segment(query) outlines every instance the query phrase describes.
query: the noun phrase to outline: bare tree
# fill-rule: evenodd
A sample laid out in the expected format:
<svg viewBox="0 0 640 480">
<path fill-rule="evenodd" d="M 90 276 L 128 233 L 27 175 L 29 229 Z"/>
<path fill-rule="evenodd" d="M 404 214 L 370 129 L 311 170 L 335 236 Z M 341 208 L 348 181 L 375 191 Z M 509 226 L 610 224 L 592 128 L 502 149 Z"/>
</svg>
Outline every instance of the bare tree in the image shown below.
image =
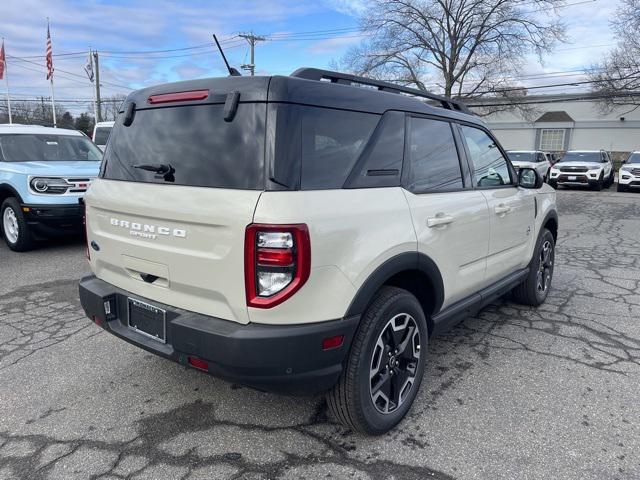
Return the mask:
<svg viewBox="0 0 640 480">
<path fill-rule="evenodd" d="M 591 75 L 591 79 L 594 83 L 592 88 L 602 97 L 601 103 L 605 111 L 610 111 L 622 106 L 630 106 L 630 112 L 640 107 L 640 37 L 637 33 L 640 29 L 640 0 L 622 0 L 611 23 L 618 42 L 616 46 L 599 65 L 595 66 Z"/>
<path fill-rule="evenodd" d="M 416 0 L 371 0 L 371 4 L 361 21 L 361 28 L 372 37 L 348 52 L 341 62 L 341 66 L 357 73 L 390 80 L 424 90 L 439 90 L 448 96 L 477 97 L 505 87 L 515 87 L 515 81 L 508 78 L 517 75 L 527 53 L 534 52 L 540 59 L 565 37 L 565 27 L 557 14 L 564 0 Z"/>
<path fill-rule="evenodd" d="M 101 118 L 106 121 L 112 121 L 116 120 L 122 102 L 126 99 L 126 95 L 118 94 L 102 99 L 101 110 Z"/>
</svg>

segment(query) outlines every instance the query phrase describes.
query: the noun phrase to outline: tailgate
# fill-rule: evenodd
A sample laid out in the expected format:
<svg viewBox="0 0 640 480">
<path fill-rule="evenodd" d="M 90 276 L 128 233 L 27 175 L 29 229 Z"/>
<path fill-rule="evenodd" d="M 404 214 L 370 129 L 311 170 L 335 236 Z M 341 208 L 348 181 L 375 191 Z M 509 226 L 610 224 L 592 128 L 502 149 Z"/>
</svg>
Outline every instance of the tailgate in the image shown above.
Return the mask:
<svg viewBox="0 0 640 480">
<path fill-rule="evenodd" d="M 251 223 L 256 205 L 261 193 L 257 190 L 221 189 L 97 179 L 86 196 L 88 239 L 97 243 L 99 250 L 90 248 L 92 270 L 98 278 L 139 296 L 194 312 L 248 324 L 244 279 L 244 238 L 246 226 Z"/>
</svg>

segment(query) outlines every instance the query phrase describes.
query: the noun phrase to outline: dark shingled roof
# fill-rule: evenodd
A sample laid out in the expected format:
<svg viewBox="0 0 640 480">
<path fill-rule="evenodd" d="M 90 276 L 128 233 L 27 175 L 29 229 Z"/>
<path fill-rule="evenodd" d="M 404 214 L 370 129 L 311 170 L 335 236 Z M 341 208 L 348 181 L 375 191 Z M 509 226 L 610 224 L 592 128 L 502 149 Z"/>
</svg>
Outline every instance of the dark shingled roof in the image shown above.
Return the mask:
<svg viewBox="0 0 640 480">
<path fill-rule="evenodd" d="M 536 120 L 536 123 L 541 122 L 574 122 L 571 116 L 568 115 L 566 111 L 550 111 L 545 113 Z"/>
</svg>

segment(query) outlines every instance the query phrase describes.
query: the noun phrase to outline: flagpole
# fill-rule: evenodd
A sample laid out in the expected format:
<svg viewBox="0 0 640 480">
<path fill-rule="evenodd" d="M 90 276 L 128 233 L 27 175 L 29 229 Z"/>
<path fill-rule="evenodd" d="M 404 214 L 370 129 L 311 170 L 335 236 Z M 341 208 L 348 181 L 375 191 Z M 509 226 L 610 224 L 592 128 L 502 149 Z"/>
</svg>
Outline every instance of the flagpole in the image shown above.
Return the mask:
<svg viewBox="0 0 640 480">
<path fill-rule="evenodd" d="M 93 90 L 93 96 L 94 118 L 94 127 L 96 123 L 97 124 L 98 120 L 97 105 L 96 88 L 95 83 L 95 77 L 94 80 L 90 80 L 92 84 Z M 90 48 L 89 52 L 89 56 L 91 63 L 92 68 L 92 72 L 95 71 L 95 67 L 93 65 L 94 60 L 93 57 L 93 53 L 91 47 Z"/>
<path fill-rule="evenodd" d="M 5 54 L 5 58 L 3 59 L 4 65 L 4 74 L 6 86 L 6 94 L 8 110 L 9 124 L 12 124 L 12 115 L 10 97 L 9 85 L 8 76 L 8 71 L 6 57 L 6 51 Z M 2 37 L 2 44 L 4 48 L 4 37 Z"/>
<path fill-rule="evenodd" d="M 47 78 L 50 82 L 51 96 L 52 109 L 53 121 L 53 127 L 56 128 L 57 126 L 55 106 L 54 86 L 53 75 L 54 70 L 53 68 L 52 51 L 50 31 L 49 17 L 45 17 L 47 18 L 47 37 L 46 54 Z"/>
<path fill-rule="evenodd" d="M 51 94 L 52 107 L 53 121 L 53 127 L 57 129 L 56 116 L 55 104 L 54 93 L 54 88 L 53 75 L 50 80 Z"/>
</svg>

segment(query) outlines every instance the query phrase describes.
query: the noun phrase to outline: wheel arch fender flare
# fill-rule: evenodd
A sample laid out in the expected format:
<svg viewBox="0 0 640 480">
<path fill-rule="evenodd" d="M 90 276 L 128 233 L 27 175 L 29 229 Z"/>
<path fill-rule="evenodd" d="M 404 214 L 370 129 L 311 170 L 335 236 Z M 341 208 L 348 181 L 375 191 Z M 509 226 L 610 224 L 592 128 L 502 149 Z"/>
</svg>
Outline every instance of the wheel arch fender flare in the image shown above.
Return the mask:
<svg viewBox="0 0 640 480">
<path fill-rule="evenodd" d="M 405 252 L 388 259 L 374 270 L 360 287 L 348 308 L 345 317 L 353 315 L 360 315 L 366 310 L 377 291 L 389 280 L 400 272 L 417 271 L 425 275 L 430 281 L 434 298 L 433 313 L 437 313 L 441 308 L 444 302 L 444 284 L 441 272 L 434 261 L 426 255 L 419 252 Z M 425 312 L 428 317 L 430 312 Z"/>
<path fill-rule="evenodd" d="M 540 236 L 551 220 L 555 228 L 550 229 L 550 230 L 554 237 L 554 240 L 558 240 L 557 239 L 559 224 L 557 211 L 554 209 L 546 213 L 541 223 L 541 228 L 539 234 Z"/>
<path fill-rule="evenodd" d="M 0 183 L 0 205 L 7 197 L 14 197 L 21 203 L 23 203 L 22 197 L 20 195 L 14 187 L 6 183 Z"/>
</svg>

